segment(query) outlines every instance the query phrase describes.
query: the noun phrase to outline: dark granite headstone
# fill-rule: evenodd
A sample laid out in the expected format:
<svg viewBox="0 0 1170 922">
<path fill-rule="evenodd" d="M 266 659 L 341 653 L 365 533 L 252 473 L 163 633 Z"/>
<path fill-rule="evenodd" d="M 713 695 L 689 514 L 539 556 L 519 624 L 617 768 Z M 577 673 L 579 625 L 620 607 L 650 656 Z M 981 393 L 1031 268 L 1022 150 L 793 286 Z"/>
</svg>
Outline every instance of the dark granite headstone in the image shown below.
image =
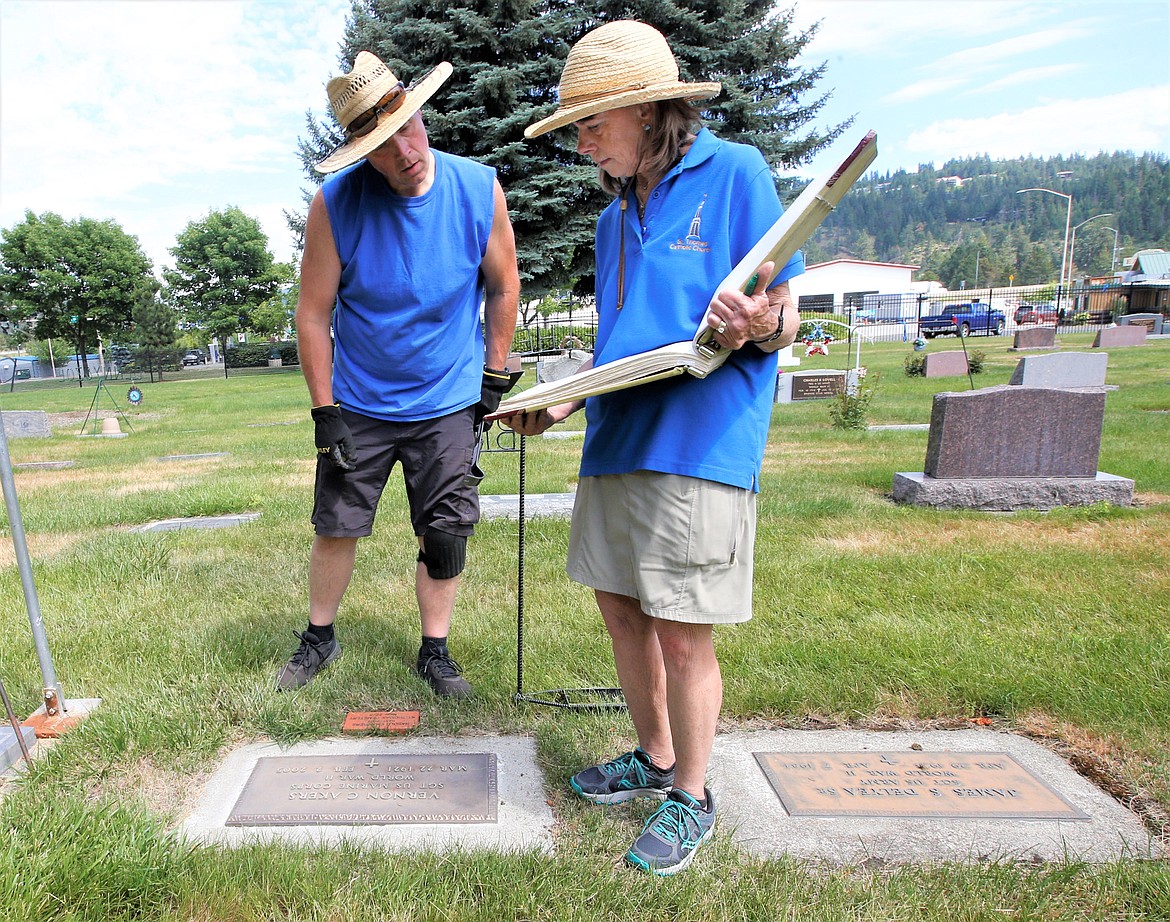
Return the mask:
<svg viewBox="0 0 1170 922">
<path fill-rule="evenodd" d="M 1031 356 L 1021 358 L 1008 384 L 1053 388 L 1088 387 L 1101 387 L 1105 385 L 1108 357 L 1107 353 L 1068 352 Z"/>
<path fill-rule="evenodd" d="M 1047 326 L 1039 326 L 1017 330 L 1014 336 L 1013 350 L 1054 348 L 1056 328 Z"/>
<path fill-rule="evenodd" d="M 829 399 L 838 395 L 844 391 L 846 377 L 844 373 L 834 371 L 825 373 L 809 372 L 796 373 L 792 375 L 792 386 L 791 397 L 792 401 L 823 399 Z"/>
<path fill-rule="evenodd" d="M 5 435 L 9 438 L 51 437 L 51 432 L 46 411 L 40 410 L 10 410 L 2 412 Z"/>
<path fill-rule="evenodd" d="M 1134 313 L 1119 317 L 1117 322 L 1121 325 L 1143 326 L 1149 334 L 1154 335 L 1163 333 L 1165 323 L 1162 313 Z"/>
<path fill-rule="evenodd" d="M 934 397 L 924 474 L 937 479 L 960 478 L 989 478 L 1096 477 L 1105 404 L 1105 390 L 1073 390 L 1003 385 L 966 392 L 942 392 Z"/>
<path fill-rule="evenodd" d="M 968 359 L 963 351 L 945 351 L 928 354 L 925 359 L 924 374 L 926 378 L 939 377 L 964 376 L 968 374 Z"/>
<path fill-rule="evenodd" d="M 1133 325 L 1121 325 L 1102 329 L 1097 334 L 1092 345 L 1093 348 L 1107 348 L 1142 345 L 1146 342 L 1147 332 L 1145 326 Z"/>
</svg>

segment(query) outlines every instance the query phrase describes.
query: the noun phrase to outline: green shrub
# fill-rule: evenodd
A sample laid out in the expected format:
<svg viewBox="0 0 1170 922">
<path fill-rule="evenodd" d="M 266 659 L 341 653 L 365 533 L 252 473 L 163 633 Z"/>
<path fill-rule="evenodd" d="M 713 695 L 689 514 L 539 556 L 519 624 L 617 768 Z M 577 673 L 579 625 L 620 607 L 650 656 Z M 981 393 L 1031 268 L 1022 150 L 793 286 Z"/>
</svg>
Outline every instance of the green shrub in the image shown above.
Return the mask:
<svg viewBox="0 0 1170 922">
<path fill-rule="evenodd" d="M 904 360 L 904 368 L 906 376 L 925 376 L 925 369 L 926 355 L 923 353 L 909 353 Z"/>
<path fill-rule="evenodd" d="M 975 350 L 968 353 L 968 369 L 971 374 L 978 374 L 982 373 L 986 356 L 982 351 Z"/>
<path fill-rule="evenodd" d="M 848 386 L 829 403 L 829 416 L 833 428 L 847 430 L 866 430 L 868 426 L 868 410 L 876 388 L 877 375 L 865 376 L 863 371 L 854 391 L 850 392 Z"/>
</svg>

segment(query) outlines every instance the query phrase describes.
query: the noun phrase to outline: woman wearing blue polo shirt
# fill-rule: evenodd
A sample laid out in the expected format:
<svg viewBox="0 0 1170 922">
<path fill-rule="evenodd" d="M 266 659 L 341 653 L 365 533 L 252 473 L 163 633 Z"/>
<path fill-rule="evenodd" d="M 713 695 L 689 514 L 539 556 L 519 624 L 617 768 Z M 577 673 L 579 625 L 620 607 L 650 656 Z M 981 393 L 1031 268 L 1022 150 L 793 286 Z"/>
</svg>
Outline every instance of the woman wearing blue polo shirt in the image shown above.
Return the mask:
<svg viewBox="0 0 1170 922">
<path fill-rule="evenodd" d="M 535 435 L 585 406 L 587 427 L 570 537 L 568 574 L 592 589 L 613 644 L 616 669 L 639 742 L 635 750 L 575 774 L 570 783 L 576 793 L 594 803 L 612 804 L 638 797 L 665 799 L 626 854 L 629 864 L 660 875 L 683 870 L 714 828 L 715 803 L 704 782 L 721 704 L 722 681 L 713 646 L 713 625 L 750 619 L 756 500 L 778 366 L 774 351 L 793 342 L 800 323 L 786 280 L 804 271 L 801 254 L 779 269 L 765 262 L 753 295 L 711 292 L 782 213 L 771 171 L 757 149 L 720 140 L 700 126 L 691 100 L 718 95 L 720 83 L 680 83 L 678 65 L 662 34 L 642 22 L 622 21 L 600 26 L 573 46 L 561 76 L 558 111 L 526 129 L 528 138 L 572 123 L 577 129 L 577 150 L 598 165 L 600 185 L 616 197 L 597 222 L 596 291 L 599 326 L 593 362 L 599 364 L 690 338 L 703 321 L 713 329 L 716 341 L 734 352 L 721 368 L 704 379 L 680 377 L 512 417 L 506 423 L 526 435 Z"/>
</svg>

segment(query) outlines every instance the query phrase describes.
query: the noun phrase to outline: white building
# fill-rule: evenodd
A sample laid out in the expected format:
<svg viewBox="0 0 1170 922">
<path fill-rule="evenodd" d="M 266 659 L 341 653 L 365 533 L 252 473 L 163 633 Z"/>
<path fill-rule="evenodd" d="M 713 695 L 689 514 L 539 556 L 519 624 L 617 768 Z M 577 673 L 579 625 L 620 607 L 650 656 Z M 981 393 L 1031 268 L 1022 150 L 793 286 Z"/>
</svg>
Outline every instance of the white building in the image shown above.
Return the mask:
<svg viewBox="0 0 1170 922">
<path fill-rule="evenodd" d="M 922 284 L 913 282 L 912 275 L 919 266 L 850 259 L 838 259 L 806 267 L 805 273 L 790 280 L 790 288 L 801 311 L 846 313 L 862 309 L 878 309 L 886 300 L 899 304 L 903 296 L 922 290 Z"/>
</svg>

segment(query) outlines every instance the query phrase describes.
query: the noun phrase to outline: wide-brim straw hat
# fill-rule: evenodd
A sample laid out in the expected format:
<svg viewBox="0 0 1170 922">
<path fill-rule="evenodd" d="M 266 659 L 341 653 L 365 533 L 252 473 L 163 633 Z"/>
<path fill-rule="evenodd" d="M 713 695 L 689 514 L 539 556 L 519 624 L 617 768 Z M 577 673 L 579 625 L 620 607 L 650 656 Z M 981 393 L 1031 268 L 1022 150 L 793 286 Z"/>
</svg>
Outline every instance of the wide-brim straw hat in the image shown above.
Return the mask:
<svg viewBox="0 0 1170 922">
<path fill-rule="evenodd" d="M 606 111 L 640 103 L 673 99 L 696 99 L 713 97 L 722 90 L 719 82 L 691 83 L 681 82 L 679 68 L 664 36 L 650 25 L 636 21 L 623 20 L 605 24 L 593 30 L 579 40 L 569 52 L 558 89 L 559 107 L 553 114 L 529 126 L 524 133 L 527 138 L 532 138 L 584 118 Z"/>
<path fill-rule="evenodd" d="M 406 88 L 394 73 L 374 54 L 362 50 L 356 57 L 352 69 L 348 74 L 330 79 L 327 88 L 331 107 L 346 136 L 345 141 L 317 163 L 315 168 L 322 173 L 333 172 L 360 160 L 383 143 L 406 123 L 451 75 L 453 69 L 451 63 L 443 62 Z"/>
</svg>

